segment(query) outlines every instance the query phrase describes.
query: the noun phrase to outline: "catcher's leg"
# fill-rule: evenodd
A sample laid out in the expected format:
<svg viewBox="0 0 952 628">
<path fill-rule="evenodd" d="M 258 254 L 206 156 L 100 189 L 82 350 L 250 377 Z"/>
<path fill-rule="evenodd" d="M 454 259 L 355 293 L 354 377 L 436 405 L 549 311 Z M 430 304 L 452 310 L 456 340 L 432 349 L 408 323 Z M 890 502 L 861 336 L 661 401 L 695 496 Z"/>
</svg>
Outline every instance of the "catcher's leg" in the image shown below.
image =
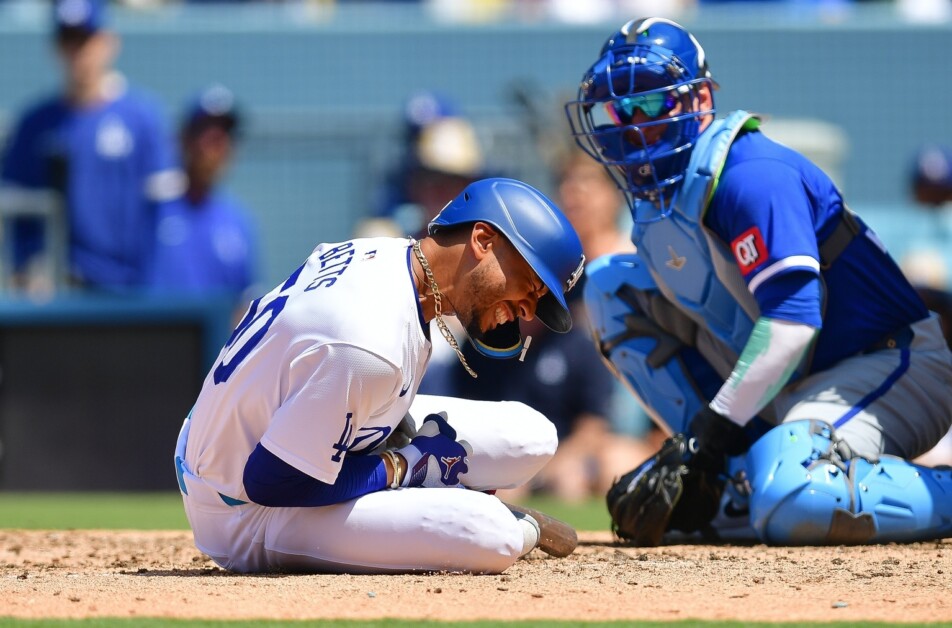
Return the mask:
<svg viewBox="0 0 952 628">
<path fill-rule="evenodd" d="M 883 456 L 876 462 L 853 456 L 829 425 L 819 421 L 805 420 L 782 424 L 761 437 L 748 452 L 747 467 L 752 490 L 750 498 L 751 523 L 762 541 L 780 545 L 860 544 L 874 542 L 907 542 L 952 536 L 952 469 L 923 467 L 897 457 Z"/>
<path fill-rule="evenodd" d="M 673 433 L 685 432 L 689 422 L 704 402 L 716 393 L 723 380 L 692 345 L 696 331 L 696 325 L 664 299 L 643 264 L 633 255 L 605 256 L 591 263 L 588 269 L 584 295 L 596 341 L 602 354 L 617 377 L 624 381 L 655 421 Z M 658 316 L 663 316 L 664 329 L 659 324 Z"/>
</svg>

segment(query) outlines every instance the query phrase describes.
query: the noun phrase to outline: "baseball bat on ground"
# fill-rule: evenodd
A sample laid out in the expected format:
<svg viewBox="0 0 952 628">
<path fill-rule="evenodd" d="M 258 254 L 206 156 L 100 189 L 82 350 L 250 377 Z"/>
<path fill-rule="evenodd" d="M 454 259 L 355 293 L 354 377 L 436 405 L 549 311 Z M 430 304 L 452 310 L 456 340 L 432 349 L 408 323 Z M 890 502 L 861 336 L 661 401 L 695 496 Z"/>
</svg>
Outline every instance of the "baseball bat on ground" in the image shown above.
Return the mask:
<svg viewBox="0 0 952 628">
<path fill-rule="evenodd" d="M 577 547 L 578 539 L 576 530 L 568 524 L 534 509 L 502 502 L 512 511 L 530 516 L 539 524 L 540 536 L 538 548 L 552 556 L 562 558 L 570 555 Z"/>
</svg>

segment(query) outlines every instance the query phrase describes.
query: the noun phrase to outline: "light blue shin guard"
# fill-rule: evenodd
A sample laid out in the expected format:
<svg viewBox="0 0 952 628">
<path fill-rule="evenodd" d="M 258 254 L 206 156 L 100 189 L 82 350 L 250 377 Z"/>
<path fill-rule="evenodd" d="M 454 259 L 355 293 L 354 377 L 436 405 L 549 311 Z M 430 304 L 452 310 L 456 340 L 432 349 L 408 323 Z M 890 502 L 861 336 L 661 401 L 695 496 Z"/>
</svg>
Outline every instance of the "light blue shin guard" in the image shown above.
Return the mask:
<svg viewBox="0 0 952 628">
<path fill-rule="evenodd" d="M 636 255 L 604 256 L 592 262 L 586 270 L 585 301 L 599 349 L 619 377 L 623 379 L 642 404 L 658 419 L 664 421 L 674 433 L 685 431 L 690 420 L 701 406 L 704 379 L 709 373 L 698 373 L 704 368 L 696 351 L 673 334 L 663 330 L 643 309 L 662 298 L 646 267 Z M 685 316 L 683 327 L 694 325 Z M 672 311 L 670 319 L 678 314 Z M 719 380 L 712 385 L 719 386 Z"/>
<path fill-rule="evenodd" d="M 751 523 L 761 541 L 777 545 L 813 545 L 919 541 L 952 536 L 952 469 L 923 467 L 897 457 L 885 456 L 875 462 L 853 457 L 828 424 L 807 420 L 782 424 L 772 429 L 753 445 L 747 456 L 747 470 L 752 492 L 750 497 Z"/>
</svg>

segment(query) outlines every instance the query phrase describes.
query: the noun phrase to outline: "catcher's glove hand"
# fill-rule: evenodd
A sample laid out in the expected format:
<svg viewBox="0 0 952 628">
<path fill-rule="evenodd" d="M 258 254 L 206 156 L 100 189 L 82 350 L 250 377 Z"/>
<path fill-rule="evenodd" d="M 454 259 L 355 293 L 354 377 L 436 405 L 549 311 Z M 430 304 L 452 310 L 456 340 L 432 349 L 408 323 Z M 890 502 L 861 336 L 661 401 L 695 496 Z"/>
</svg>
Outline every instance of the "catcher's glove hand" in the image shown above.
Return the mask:
<svg viewBox="0 0 952 628">
<path fill-rule="evenodd" d="M 693 468 L 689 463 L 692 454 L 685 435 L 679 434 L 666 440 L 656 454 L 619 479 L 608 491 L 607 504 L 612 520 L 612 529 L 618 537 L 637 546 L 655 546 L 660 543 L 665 532 L 669 530 L 679 530 L 689 533 L 697 531 L 707 525 L 717 512 L 723 491 L 723 484 L 712 471 Z"/>
</svg>

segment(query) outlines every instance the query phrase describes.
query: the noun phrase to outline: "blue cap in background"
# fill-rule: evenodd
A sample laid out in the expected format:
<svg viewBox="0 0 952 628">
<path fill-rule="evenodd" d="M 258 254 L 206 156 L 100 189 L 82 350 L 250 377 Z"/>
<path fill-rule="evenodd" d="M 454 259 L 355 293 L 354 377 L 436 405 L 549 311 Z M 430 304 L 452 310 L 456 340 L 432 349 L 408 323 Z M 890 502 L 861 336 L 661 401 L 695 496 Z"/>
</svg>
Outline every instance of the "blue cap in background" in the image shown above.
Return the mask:
<svg viewBox="0 0 952 628">
<path fill-rule="evenodd" d="M 458 115 L 457 107 L 454 102 L 445 96 L 434 91 L 418 91 L 411 95 L 404 104 L 403 119 L 409 139 L 413 139 L 426 127 L 440 119 Z"/>
<path fill-rule="evenodd" d="M 55 0 L 53 6 L 55 31 L 57 35 L 68 33 L 76 33 L 90 35 L 104 28 L 106 21 L 106 5 L 105 0 Z"/>
<path fill-rule="evenodd" d="M 913 170 L 913 180 L 915 184 L 923 184 L 952 189 L 952 148 L 941 145 L 929 145 L 921 148 L 916 155 Z"/>
<path fill-rule="evenodd" d="M 223 85 L 215 83 L 202 89 L 187 105 L 183 122 L 183 127 L 187 130 L 197 130 L 211 124 L 219 125 L 233 135 L 239 131 L 241 120 L 241 115 L 233 92 Z"/>
</svg>

